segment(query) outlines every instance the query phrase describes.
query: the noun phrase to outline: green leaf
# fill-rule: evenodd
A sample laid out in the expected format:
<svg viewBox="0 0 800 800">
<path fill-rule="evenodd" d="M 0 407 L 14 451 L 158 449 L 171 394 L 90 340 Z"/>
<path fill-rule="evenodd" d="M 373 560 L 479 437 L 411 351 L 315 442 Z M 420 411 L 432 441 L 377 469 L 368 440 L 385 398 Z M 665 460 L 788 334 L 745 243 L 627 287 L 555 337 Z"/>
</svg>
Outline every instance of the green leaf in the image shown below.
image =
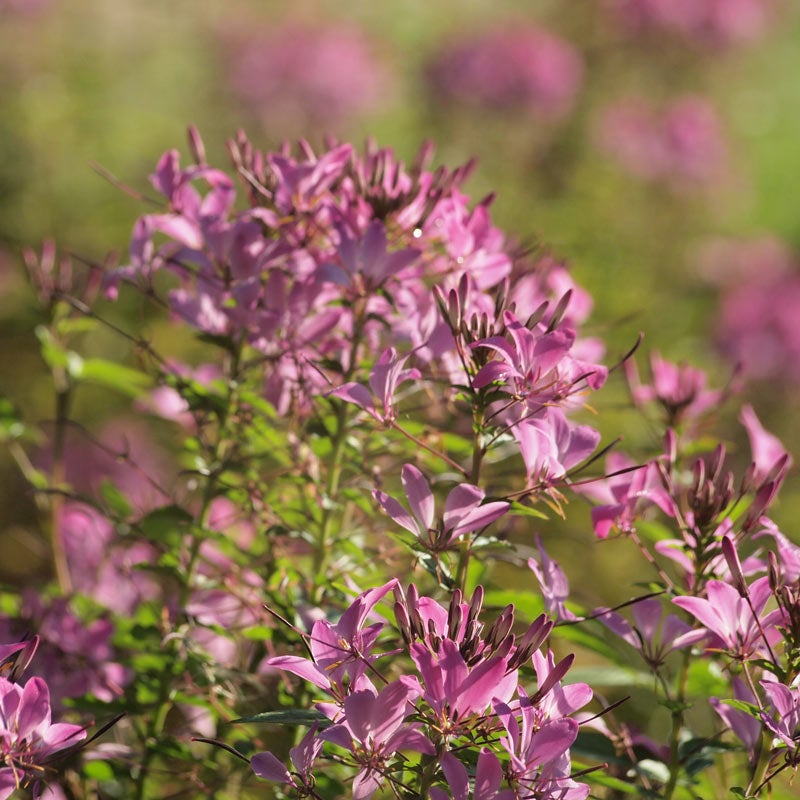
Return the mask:
<svg viewBox="0 0 800 800">
<path fill-rule="evenodd" d="M 602 786 L 625 794 L 636 795 L 640 797 L 644 796 L 641 787 L 635 785 L 609 775 L 599 770 L 588 775 L 581 778 L 581 779 L 596 785 Z M 572 772 L 588 768 L 592 765 L 580 762 L 572 759 Z"/>
<path fill-rule="evenodd" d="M 253 715 L 232 720 L 232 722 L 237 723 L 279 724 L 288 725 L 299 725 L 310 726 L 316 723 L 322 728 L 327 727 L 331 724 L 329 719 L 320 712 L 314 709 L 284 709 L 276 711 L 264 712 Z"/>
<path fill-rule="evenodd" d="M 690 663 L 687 687 L 690 695 L 698 697 L 718 697 L 728 692 L 729 683 L 725 678 L 720 668 L 714 661 L 695 659 Z"/>
<path fill-rule="evenodd" d="M 484 601 L 484 607 L 503 608 L 512 603 L 515 608 L 515 614 L 517 618 L 523 618 L 532 621 L 544 611 L 544 605 L 540 596 L 535 593 L 516 590 L 488 589 L 485 594 Z"/>
<path fill-rule="evenodd" d="M 139 397 L 152 383 L 150 376 L 138 370 L 103 359 L 94 358 L 84 360 L 70 368 L 70 374 L 76 379 L 104 386 L 115 390 L 132 397 Z"/>
<path fill-rule="evenodd" d="M 100 494 L 109 510 L 115 515 L 122 518 L 128 517 L 132 510 L 127 497 L 113 482 L 106 478 L 101 481 L 100 488 Z"/>
<path fill-rule="evenodd" d="M 114 778 L 114 771 L 112 767 L 107 761 L 99 760 L 89 760 L 84 763 L 83 770 L 85 777 L 99 781 L 110 780 Z"/>
<path fill-rule="evenodd" d="M 185 509 L 175 504 L 161 507 L 150 512 L 137 523 L 136 527 L 147 539 L 163 544 L 175 544 L 179 543 L 187 526 L 194 523 L 194 517 Z"/>
<path fill-rule="evenodd" d="M 435 559 L 433 555 L 427 552 L 418 552 L 417 557 L 418 563 L 436 580 L 438 584 L 451 591 L 455 586 L 455 582 L 446 564 L 441 560 Z"/>
<path fill-rule="evenodd" d="M 509 510 L 509 513 L 540 519 L 549 519 L 548 515 L 538 509 L 524 505 L 521 502 L 513 501 Z"/>
<path fill-rule="evenodd" d="M 647 688 L 653 688 L 654 681 L 651 673 L 618 666 L 611 666 L 599 665 L 588 667 L 579 667 L 570 669 L 568 676 L 570 682 L 585 682 L 595 686 L 613 687 L 626 686 L 635 686 Z"/>
<path fill-rule="evenodd" d="M 71 335 L 91 332 L 97 329 L 98 325 L 98 321 L 90 317 L 81 316 L 79 317 L 69 317 L 58 320 L 55 327 L 57 332 L 60 337 L 66 337 Z"/>
<path fill-rule="evenodd" d="M 659 783 L 666 784 L 670 778 L 670 772 L 669 768 L 665 763 L 652 759 L 642 759 L 635 764 L 633 768 L 638 773 L 652 780 L 658 781 Z"/>
</svg>

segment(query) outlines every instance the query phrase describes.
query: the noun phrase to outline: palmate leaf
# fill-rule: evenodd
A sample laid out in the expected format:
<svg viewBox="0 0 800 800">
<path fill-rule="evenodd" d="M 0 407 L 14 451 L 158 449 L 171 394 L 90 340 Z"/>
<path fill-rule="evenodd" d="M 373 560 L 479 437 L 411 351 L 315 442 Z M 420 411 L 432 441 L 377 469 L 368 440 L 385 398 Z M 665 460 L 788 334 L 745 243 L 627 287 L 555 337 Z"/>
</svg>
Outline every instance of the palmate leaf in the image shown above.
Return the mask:
<svg viewBox="0 0 800 800">
<path fill-rule="evenodd" d="M 253 715 L 232 720 L 233 723 L 249 723 L 311 726 L 316 723 L 321 728 L 328 727 L 332 722 L 316 709 L 280 709 L 282 710 L 263 712 Z"/>
</svg>

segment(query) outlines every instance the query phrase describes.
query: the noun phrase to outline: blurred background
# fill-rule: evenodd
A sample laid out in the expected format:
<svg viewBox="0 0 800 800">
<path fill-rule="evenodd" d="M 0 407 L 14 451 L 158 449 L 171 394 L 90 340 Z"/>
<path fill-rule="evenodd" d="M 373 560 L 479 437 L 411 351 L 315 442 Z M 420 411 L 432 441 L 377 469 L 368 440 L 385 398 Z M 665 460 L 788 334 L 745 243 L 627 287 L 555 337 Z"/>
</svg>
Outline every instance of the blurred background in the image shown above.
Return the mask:
<svg viewBox="0 0 800 800">
<path fill-rule="evenodd" d="M 800 7 L 792 0 L 466 0 L 354 0 L 350 2 L 235 0 L 0 0 L 0 394 L 13 400 L 26 420 L 37 424 L 53 417 L 50 381 L 33 332 L 40 315 L 19 252 L 53 238 L 61 250 L 98 263 L 112 250 L 123 264 L 132 223 L 146 206 L 131 194 L 151 192 L 147 178 L 165 149 L 186 149 L 186 126 L 199 127 L 211 164 L 227 165 L 225 141 L 241 127 L 264 149 L 302 136 L 317 146 L 328 136 L 360 143 L 370 136 L 410 160 L 425 138 L 436 142 L 438 162 L 454 166 L 476 155 L 479 164 L 468 186 L 474 199 L 495 191 L 494 220 L 528 245 L 538 245 L 565 260 L 596 302 L 588 333 L 605 338 L 611 364 L 646 331 L 638 366 L 647 374 L 645 354 L 654 349 L 673 361 L 687 360 L 707 369 L 715 386 L 729 382 L 736 362 L 743 364 L 744 398 L 754 404 L 764 424 L 800 454 L 800 218 L 795 195 L 800 166 Z M 35 515 L 11 460 L 2 455 L 0 528 L 18 531 Z M 605 391 L 600 423 L 607 441 L 622 432 L 635 444 L 648 430 L 630 430 L 625 383 L 618 374 Z M 79 396 L 73 415 L 96 432 L 108 428 L 126 407 L 125 397 L 100 391 Z M 164 333 L 142 308 L 129 302 L 106 309 L 109 316 L 156 339 Z M 800 493 L 793 473 L 776 518 L 789 522 L 800 509 Z M 86 345 L 122 359 L 129 355 L 124 342 L 112 338 Z M 730 440 L 748 458 L 744 437 L 733 425 Z"/>
</svg>

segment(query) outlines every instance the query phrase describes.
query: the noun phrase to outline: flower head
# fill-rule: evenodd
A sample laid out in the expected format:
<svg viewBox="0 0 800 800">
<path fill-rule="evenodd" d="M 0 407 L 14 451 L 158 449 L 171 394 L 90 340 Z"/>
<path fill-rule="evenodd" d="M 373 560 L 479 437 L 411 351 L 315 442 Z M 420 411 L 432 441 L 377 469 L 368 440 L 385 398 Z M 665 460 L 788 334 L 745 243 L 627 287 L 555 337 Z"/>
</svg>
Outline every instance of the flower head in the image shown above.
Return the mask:
<svg viewBox="0 0 800 800">
<path fill-rule="evenodd" d="M 45 773 L 41 769 L 46 766 L 55 754 L 83 740 L 86 736 L 86 730 L 79 725 L 51 722 L 50 696 L 48 686 L 40 677 L 30 678 L 23 686 L 0 677 L 0 791 L 0 800 L 11 797 L 18 788 L 38 783 Z"/>
<path fill-rule="evenodd" d="M 435 513 L 434 498 L 429 483 L 421 472 L 414 465 L 406 464 L 402 470 L 402 481 L 411 510 L 411 514 L 395 499 L 378 490 L 373 493 L 376 499 L 386 513 L 401 526 L 417 536 L 423 546 L 432 551 L 446 550 L 454 541 L 465 534 L 483 529 L 505 513 L 511 504 L 505 501 L 482 502 L 486 495 L 479 487 L 468 484 L 461 484 L 452 489 L 446 499 L 442 517 L 437 521 L 434 517 Z"/>
</svg>

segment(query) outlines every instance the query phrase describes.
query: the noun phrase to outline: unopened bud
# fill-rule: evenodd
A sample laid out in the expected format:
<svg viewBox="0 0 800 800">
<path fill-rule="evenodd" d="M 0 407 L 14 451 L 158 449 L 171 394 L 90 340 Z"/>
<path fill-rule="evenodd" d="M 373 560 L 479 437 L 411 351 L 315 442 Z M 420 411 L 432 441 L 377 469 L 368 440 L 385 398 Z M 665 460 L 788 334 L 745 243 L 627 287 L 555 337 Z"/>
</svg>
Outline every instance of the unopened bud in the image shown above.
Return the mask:
<svg viewBox="0 0 800 800">
<path fill-rule="evenodd" d="M 468 615 L 468 622 L 475 622 L 481 610 L 484 597 L 484 590 L 482 586 L 478 585 L 473 594 L 470 605 Z"/>
<path fill-rule="evenodd" d="M 513 626 L 514 616 L 514 607 L 510 603 L 493 622 L 490 626 L 485 639 L 489 646 L 496 647 L 509 632 Z"/>
<path fill-rule="evenodd" d="M 779 588 L 782 584 L 780 565 L 779 564 L 777 558 L 773 552 L 769 552 L 768 557 L 768 569 L 769 585 L 772 593 L 776 594 Z"/>
<path fill-rule="evenodd" d="M 734 587 L 742 598 L 748 597 L 748 588 L 746 584 L 737 550 L 733 541 L 730 536 L 727 534 L 722 537 L 721 544 L 722 552 L 731 574 Z"/>
<path fill-rule="evenodd" d="M 187 134 L 188 134 L 189 147 L 196 164 L 199 166 L 205 166 L 207 162 L 203 141 L 195 125 L 191 124 L 188 128 Z"/>
</svg>

